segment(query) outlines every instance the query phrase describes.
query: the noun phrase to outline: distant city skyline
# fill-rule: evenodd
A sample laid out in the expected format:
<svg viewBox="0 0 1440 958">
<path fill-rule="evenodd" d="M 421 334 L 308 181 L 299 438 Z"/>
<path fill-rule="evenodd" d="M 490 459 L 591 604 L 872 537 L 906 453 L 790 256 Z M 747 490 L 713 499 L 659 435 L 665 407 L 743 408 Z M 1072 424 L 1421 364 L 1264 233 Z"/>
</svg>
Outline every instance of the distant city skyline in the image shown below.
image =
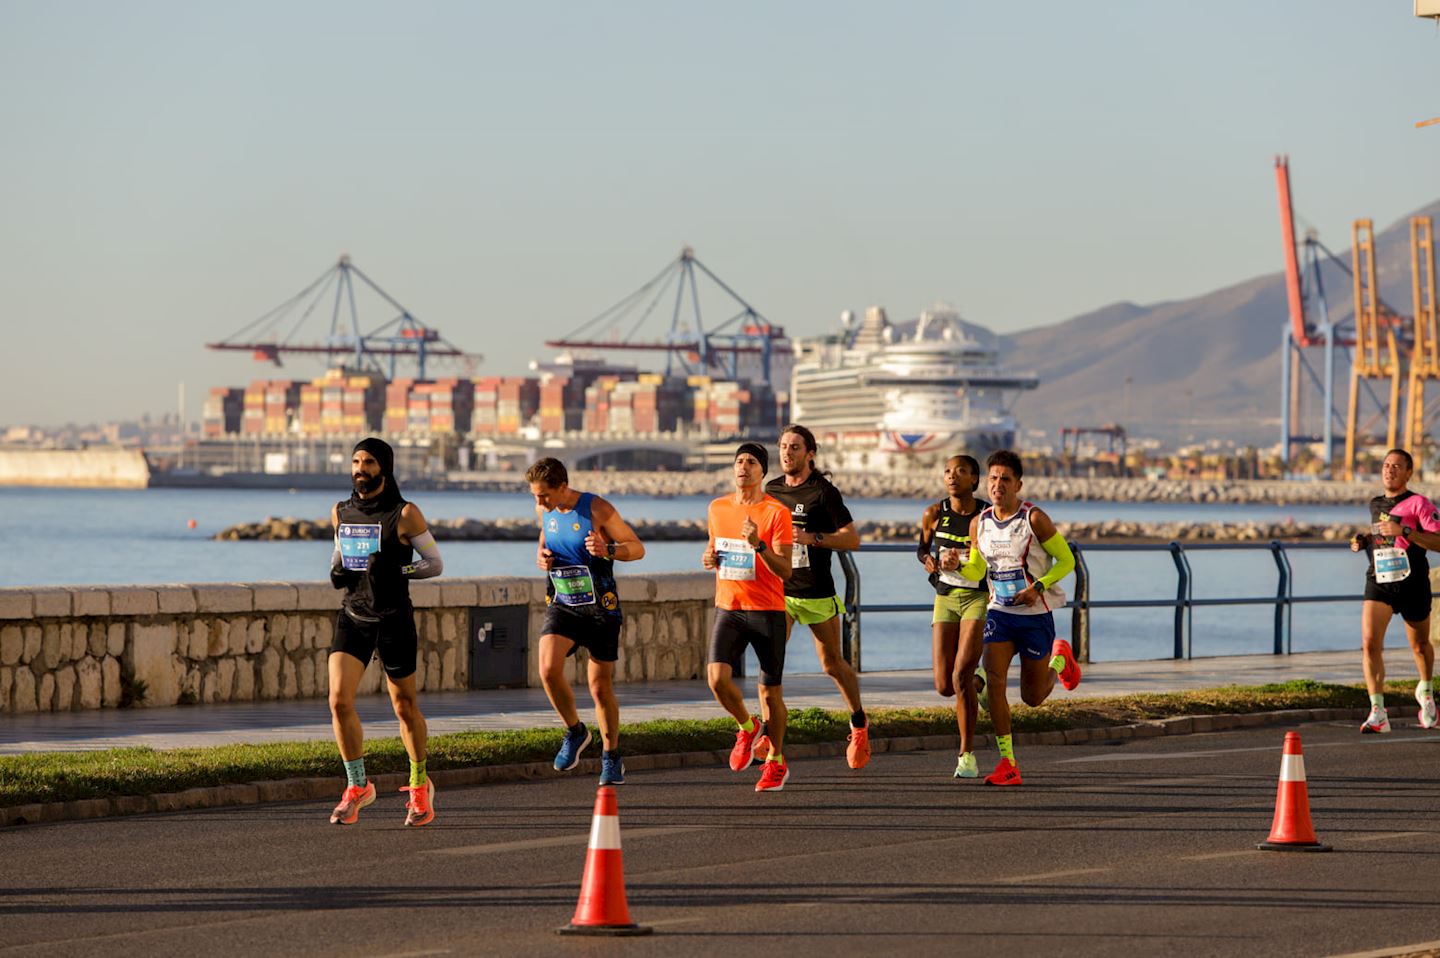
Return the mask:
<svg viewBox="0 0 1440 958">
<path fill-rule="evenodd" d="M 940 300 L 1001 334 L 1050 325 L 1113 302 L 1180 299 L 1281 269 L 1272 160 L 1290 154 L 1298 218 L 1340 251 L 1357 216 L 1383 227 L 1440 197 L 1440 127 L 1413 128 L 1440 111 L 1440 33 L 1404 0 L 1262 4 L 1225 0 L 1188 8 L 1130 0 L 1054 8 L 962 2 L 733 4 L 257 3 L 240 6 L 0 0 L 0 209 L 0 296 L 7 358 L 0 381 L 0 426 L 131 419 L 174 411 L 181 380 L 192 420 L 208 386 L 320 374 L 319 362 L 274 367 L 204 350 L 300 290 L 343 253 L 449 340 L 487 356 L 480 374 L 520 374 L 549 337 L 575 328 L 648 280 L 686 244 L 771 320 L 799 337 L 834 329 L 841 311 L 881 304 L 899 321 Z M 319 339 L 329 317 L 313 317 L 305 328 Z"/>
</svg>

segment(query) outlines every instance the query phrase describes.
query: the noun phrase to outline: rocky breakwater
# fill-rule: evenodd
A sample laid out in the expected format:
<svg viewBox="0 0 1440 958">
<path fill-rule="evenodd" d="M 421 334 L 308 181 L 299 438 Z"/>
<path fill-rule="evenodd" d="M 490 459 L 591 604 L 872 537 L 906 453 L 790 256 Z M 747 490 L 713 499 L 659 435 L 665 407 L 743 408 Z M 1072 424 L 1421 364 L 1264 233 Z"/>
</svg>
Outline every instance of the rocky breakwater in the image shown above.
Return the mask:
<svg viewBox="0 0 1440 958">
<path fill-rule="evenodd" d="M 1345 541 L 1360 527 L 1297 523 L 1238 522 L 1230 523 L 1176 522 L 1146 523 L 1116 520 L 1087 523 L 1057 523 L 1059 529 L 1070 541 L 1167 541 L 1248 542 L 1278 540 Z M 437 520 L 431 523 L 438 541 L 535 541 L 537 532 L 534 520 L 510 518 L 494 519 L 462 519 Z M 221 540 L 330 540 L 333 535 L 329 521 L 271 517 L 259 522 L 236 525 L 219 532 L 214 538 Z M 705 541 L 707 528 L 701 519 L 687 520 L 631 520 L 631 524 L 643 541 Z M 873 542 L 915 541 L 918 527 L 910 521 L 857 521 L 862 540 Z"/>
<path fill-rule="evenodd" d="M 1025 495 L 1036 502 L 1083 501 L 1267 504 L 1354 504 L 1359 511 L 1379 491 L 1378 482 L 1295 481 L 1287 480 L 1180 480 L 1176 479 L 1047 477 L 1025 476 Z M 572 472 L 572 486 L 604 495 L 632 495 L 662 498 L 719 495 L 734 488 L 729 470 L 698 472 Z M 942 490 L 939 469 L 895 472 L 845 472 L 831 478 L 849 498 L 934 499 Z M 524 494 L 527 490 L 522 477 L 512 473 L 470 474 L 450 485 L 470 489 Z M 1440 485 L 1418 481 L 1411 488 L 1433 499 L 1440 497 Z"/>
</svg>

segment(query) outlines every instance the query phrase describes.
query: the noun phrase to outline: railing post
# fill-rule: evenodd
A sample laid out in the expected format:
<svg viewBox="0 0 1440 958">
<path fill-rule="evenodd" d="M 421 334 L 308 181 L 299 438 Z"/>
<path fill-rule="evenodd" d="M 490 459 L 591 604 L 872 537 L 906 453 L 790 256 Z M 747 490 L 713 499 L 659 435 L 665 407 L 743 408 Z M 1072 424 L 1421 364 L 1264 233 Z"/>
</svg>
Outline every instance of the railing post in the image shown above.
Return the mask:
<svg viewBox="0 0 1440 958">
<path fill-rule="evenodd" d="M 1090 577 L 1082 549 L 1078 543 L 1071 542 L 1070 546 L 1075 559 L 1075 599 L 1072 611 L 1071 636 L 1072 649 L 1078 660 L 1086 663 L 1090 663 L 1090 643 L 1091 635 L 1089 603 L 1090 599 Z"/>
<path fill-rule="evenodd" d="M 1177 591 L 1174 624 L 1173 659 L 1190 659 L 1190 630 L 1191 570 L 1182 546 L 1178 541 L 1172 541 L 1169 546 L 1177 574 Z"/>
<path fill-rule="evenodd" d="M 1270 547 L 1277 568 L 1278 578 L 1274 618 L 1274 630 L 1273 651 L 1274 655 L 1289 654 L 1291 647 L 1292 597 L 1292 569 L 1283 544 L 1277 540 L 1272 540 Z"/>
<path fill-rule="evenodd" d="M 842 621 L 841 650 L 843 659 L 857 672 L 862 671 L 861 664 L 861 576 L 852 551 L 836 551 L 845 579 L 844 610 Z"/>
</svg>

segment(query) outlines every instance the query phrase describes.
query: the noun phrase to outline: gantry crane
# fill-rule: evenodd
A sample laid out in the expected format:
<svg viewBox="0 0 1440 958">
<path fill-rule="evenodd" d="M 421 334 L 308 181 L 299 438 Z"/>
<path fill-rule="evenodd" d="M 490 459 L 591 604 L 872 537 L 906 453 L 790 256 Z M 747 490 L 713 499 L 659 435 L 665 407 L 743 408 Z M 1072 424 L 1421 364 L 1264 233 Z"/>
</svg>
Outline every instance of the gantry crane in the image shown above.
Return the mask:
<svg viewBox="0 0 1440 958">
<path fill-rule="evenodd" d="M 1427 216 L 1415 216 L 1410 221 L 1413 312 L 1413 343 L 1409 363 L 1409 382 L 1406 407 L 1405 447 L 1413 453 L 1426 441 L 1426 385 L 1432 381 L 1440 381 L 1440 332 L 1437 327 L 1433 218 Z"/>
<path fill-rule="evenodd" d="M 771 378 L 772 359 L 777 351 L 790 348 L 782 327 L 775 326 L 700 261 L 688 245 L 658 275 L 608 309 L 565 336 L 545 343 L 548 347 L 599 350 L 646 350 L 667 352 L 665 373 L 670 375 L 676 363 L 688 374 L 716 374 L 738 379 L 740 354 L 754 354 L 759 356 L 759 374 L 767 383 Z M 740 309 L 718 325 L 706 330 L 702 318 L 697 269 Z M 674 296 L 670 327 L 664 339 L 638 339 L 634 337 L 673 285 Z M 596 331 L 629 323 L 631 328 L 623 335 L 596 335 Z"/>
<path fill-rule="evenodd" d="M 1367 430 L 1383 412 L 1387 420 L 1386 445 L 1392 447 L 1396 446 L 1402 372 L 1400 344 L 1397 332 L 1404 321 L 1381 303 L 1377 290 L 1373 224 L 1369 219 L 1355 220 L 1352 232 L 1353 283 L 1356 336 L 1349 393 L 1344 470 L 1345 478 L 1353 480 L 1357 444 L 1362 430 Z M 1359 422 L 1359 400 L 1362 383 L 1371 380 L 1389 380 L 1388 404 L 1364 424 Z"/>
<path fill-rule="evenodd" d="M 420 379 L 425 379 L 428 359 L 438 358 L 460 359 L 472 368 L 482 356 L 462 351 L 416 318 L 351 262 L 349 255 L 342 255 L 337 262 L 303 290 L 225 339 L 205 344 L 208 349 L 250 352 L 255 360 L 282 365 L 281 357 L 286 354 L 323 355 L 332 360 L 349 355 L 352 368 L 370 370 L 394 379 L 398 360 L 414 359 Z M 357 278 L 398 314 L 367 333 L 361 330 L 353 277 Z M 334 288 L 334 294 L 329 334 L 323 343 L 298 343 L 293 340 L 300 327 Z M 290 324 L 291 315 L 304 304 L 304 308 Z M 342 306 L 348 306 L 348 324 L 342 314 Z M 388 359 L 388 371 L 381 362 Z"/>
</svg>

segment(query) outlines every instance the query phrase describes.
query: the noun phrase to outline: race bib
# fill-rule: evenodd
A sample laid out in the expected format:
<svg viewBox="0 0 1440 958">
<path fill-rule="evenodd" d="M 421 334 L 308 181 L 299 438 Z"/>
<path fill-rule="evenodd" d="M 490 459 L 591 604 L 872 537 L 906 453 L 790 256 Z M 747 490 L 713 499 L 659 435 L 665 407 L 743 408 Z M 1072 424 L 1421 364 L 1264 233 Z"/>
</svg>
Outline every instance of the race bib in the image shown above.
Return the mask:
<svg viewBox="0 0 1440 958">
<path fill-rule="evenodd" d="M 342 565 L 345 570 L 365 571 L 371 554 L 380 551 L 381 524 L 372 524 L 341 523 L 338 528 Z"/>
<path fill-rule="evenodd" d="M 755 567 L 756 559 L 755 551 L 745 539 L 716 538 L 715 546 L 719 560 L 718 575 L 720 579 L 739 581 L 750 581 L 755 579 L 756 575 Z"/>
<path fill-rule="evenodd" d="M 1393 547 L 1377 548 L 1373 550 L 1375 573 L 1376 583 L 1392 583 L 1404 580 L 1410 575 L 1411 568 L 1406 550 Z"/>
<path fill-rule="evenodd" d="M 1016 604 L 1015 597 L 1028 586 L 1023 569 L 1018 568 L 1009 570 L 989 572 L 993 596 L 998 603 L 1005 606 L 1012 606 Z"/>
<path fill-rule="evenodd" d="M 555 592 L 555 601 L 564 606 L 592 605 L 596 602 L 592 574 L 586 566 L 559 566 L 550 569 L 550 576 Z"/>
<path fill-rule="evenodd" d="M 808 547 L 797 543 L 793 546 L 792 557 L 792 569 L 810 568 L 808 551 Z"/>
</svg>

